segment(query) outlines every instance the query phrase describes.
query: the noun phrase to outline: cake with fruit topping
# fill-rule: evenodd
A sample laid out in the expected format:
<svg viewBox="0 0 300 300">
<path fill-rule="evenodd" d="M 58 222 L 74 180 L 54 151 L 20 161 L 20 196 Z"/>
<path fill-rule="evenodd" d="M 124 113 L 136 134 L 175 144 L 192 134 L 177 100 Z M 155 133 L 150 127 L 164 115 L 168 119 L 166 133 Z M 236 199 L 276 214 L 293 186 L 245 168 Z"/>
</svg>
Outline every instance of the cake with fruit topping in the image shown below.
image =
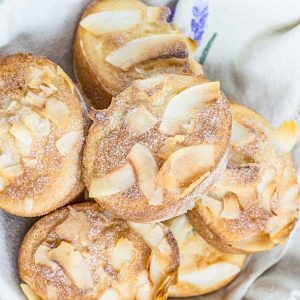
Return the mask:
<svg viewBox="0 0 300 300">
<path fill-rule="evenodd" d="M 132 300 L 166 300 L 168 295 L 167 289 L 176 276 L 179 263 L 179 256 L 177 244 L 170 230 L 165 226 L 159 223 L 141 224 L 124 221 L 116 218 L 93 202 L 87 202 L 66 207 L 56 211 L 38 221 L 27 234 L 21 246 L 19 258 L 19 271 L 22 282 L 21 287 L 29 299 L 43 299 L 48 300 L 63 299 Z"/>
<path fill-rule="evenodd" d="M 208 82 L 205 78 L 180 75 L 158 75 L 148 79 L 138 80 L 118 96 L 114 98 L 110 107 L 106 110 L 91 112 L 91 117 L 94 121 L 87 138 L 84 153 L 84 178 L 90 197 L 95 199 L 103 207 L 118 216 L 127 220 L 138 222 L 147 222 L 163 220 L 182 214 L 193 207 L 195 202 L 200 196 L 205 194 L 209 188 L 219 177 L 226 167 L 230 136 L 231 122 L 231 116 L 229 104 L 226 97 L 220 92 L 220 86 L 218 82 Z"/>
<path fill-rule="evenodd" d="M 193 210 L 187 213 L 193 225 L 204 238 L 210 243 L 221 250 L 234 253 L 249 253 L 269 250 L 277 245 L 285 242 L 293 228 L 298 217 L 299 193 L 295 171 L 290 152 L 296 142 L 299 131 L 295 122 L 291 121 L 284 122 L 279 128 L 273 129 L 270 124 L 257 113 L 247 107 L 237 104 L 231 104 L 233 118 L 231 148 L 229 156 L 228 166 L 218 182 L 212 187 L 207 195 L 199 200 Z"/>
<path fill-rule="evenodd" d="M 208 244 L 197 232 L 190 223 L 186 215 L 181 215 L 165 222 L 172 232 L 178 244 L 180 256 L 180 266 L 178 272 L 178 278 L 176 284 L 170 286 L 169 291 L 170 297 L 187 297 L 203 295 L 217 290 L 223 287 L 233 280 L 240 272 L 245 264 L 248 255 L 240 254 L 233 254 L 221 252 Z"/>
<path fill-rule="evenodd" d="M 80 99 L 70 78 L 65 74 L 61 68 L 45 58 L 26 54 L 19 54 L 0 58 L 0 208 L 10 213 L 21 216 L 36 216 L 45 214 L 69 202 L 84 189 L 81 177 L 82 151 L 84 139 L 84 128 L 85 124 Z"/>
<path fill-rule="evenodd" d="M 198 75 L 202 73 L 202 68 L 192 57 L 196 46 L 195 42 L 182 35 L 174 25 L 167 22 L 167 18 L 169 14 L 169 7 L 152 7 L 136 0 L 95 0 L 87 7 L 78 26 L 77 32 L 74 44 L 74 67 L 79 82 L 83 90 L 96 108 L 106 108 L 110 103 L 112 96 L 116 96 L 136 79 L 141 79 L 162 73 Z"/>
</svg>

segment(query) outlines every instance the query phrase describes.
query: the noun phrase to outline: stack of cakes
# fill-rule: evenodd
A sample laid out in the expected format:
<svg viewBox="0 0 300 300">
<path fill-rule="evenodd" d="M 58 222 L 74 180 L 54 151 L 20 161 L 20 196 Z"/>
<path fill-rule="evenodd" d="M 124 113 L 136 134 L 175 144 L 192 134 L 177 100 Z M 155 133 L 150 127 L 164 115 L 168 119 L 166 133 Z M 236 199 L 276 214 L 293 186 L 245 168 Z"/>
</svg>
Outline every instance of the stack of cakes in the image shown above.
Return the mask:
<svg viewBox="0 0 300 300">
<path fill-rule="evenodd" d="M 298 129 L 294 121 L 288 121 L 275 129 L 256 112 L 226 98 L 218 82 L 211 82 L 203 74 L 201 66 L 194 60 L 195 43 L 181 34 L 175 26 L 167 22 L 169 9 L 165 7 L 150 7 L 137 0 L 96 0 L 87 7 L 78 26 L 74 44 L 74 67 L 79 85 L 79 90 L 60 67 L 45 58 L 27 54 L 18 54 L 0 58 L 0 208 L 12 214 L 25 217 L 44 216 L 33 225 L 24 239 L 19 254 L 19 271 L 22 289 L 29 300 L 48 299 L 151 300 L 202 295 L 220 289 L 233 280 L 244 268 L 249 254 L 269 250 L 286 241 L 297 220 L 299 199 L 299 189 L 290 152 L 297 140 Z"/>
</svg>

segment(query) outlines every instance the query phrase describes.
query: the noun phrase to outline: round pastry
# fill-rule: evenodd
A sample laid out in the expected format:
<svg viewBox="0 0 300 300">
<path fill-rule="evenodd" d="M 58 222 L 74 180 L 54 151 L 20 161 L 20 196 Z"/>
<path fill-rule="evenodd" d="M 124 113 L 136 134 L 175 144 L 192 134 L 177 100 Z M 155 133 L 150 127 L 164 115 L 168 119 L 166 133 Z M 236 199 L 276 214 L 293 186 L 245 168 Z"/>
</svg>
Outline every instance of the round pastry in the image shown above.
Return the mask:
<svg viewBox="0 0 300 300">
<path fill-rule="evenodd" d="M 98 111 L 92 111 L 91 117 L 95 120 L 89 132 L 84 152 L 84 178 L 90 197 L 95 199 L 103 207 L 119 217 L 124 219 L 142 223 L 154 221 L 165 220 L 183 213 L 192 208 L 197 198 L 205 193 L 210 186 L 216 181 L 226 166 L 229 146 L 231 123 L 230 106 L 225 96 L 220 93 L 220 87 L 218 82 L 208 82 L 204 78 L 179 75 L 158 75 L 151 78 L 137 81 L 118 96 L 112 100 L 112 105 L 106 110 Z"/>
<path fill-rule="evenodd" d="M 196 48 L 195 42 L 183 36 L 175 26 L 170 24 L 166 21 L 170 10 L 166 7 L 150 7 L 137 0 L 95 0 L 86 9 L 79 24 L 74 44 L 74 68 L 79 82 L 84 92 L 97 108 L 105 108 L 109 106 L 112 96 L 116 96 L 136 79 L 144 79 L 156 74 L 166 73 L 177 74 L 202 74 L 202 67 L 192 58 L 192 54 Z"/>
<path fill-rule="evenodd" d="M 83 190 L 83 183 L 81 179 L 81 166 L 84 135 L 84 119 L 79 97 L 76 92 L 74 85 L 61 68 L 45 58 L 27 54 L 19 54 L 0 58 L 0 208 L 12 214 L 28 217 L 45 214 L 69 202 Z"/>
<path fill-rule="evenodd" d="M 242 105 L 231 104 L 233 118 L 232 137 L 228 166 L 221 178 L 211 189 L 207 195 L 197 202 L 195 208 L 187 214 L 193 226 L 210 243 L 221 250 L 236 253 L 246 253 L 257 252 L 271 249 L 275 246 L 284 242 L 293 228 L 298 215 L 299 193 L 295 172 L 290 152 L 297 139 L 298 131 L 296 124 L 292 121 L 285 122 L 278 129 L 273 129 L 270 124 L 257 113 Z"/>
<path fill-rule="evenodd" d="M 205 240 L 195 231 L 185 215 L 182 215 L 165 222 L 172 232 L 178 244 L 180 256 L 180 266 L 178 272 L 178 280 L 176 284 L 169 287 L 169 297 L 187 297 L 203 295 L 217 290 L 223 287 L 233 280 L 236 277 L 243 267 L 246 261 L 247 255 L 241 254 L 231 254 L 220 252 L 205 242 Z"/>
<path fill-rule="evenodd" d="M 40 219 L 28 232 L 21 246 L 19 257 L 19 269 L 23 291 L 28 295 L 32 294 L 42 298 L 52 300 L 60 299 L 135 300 L 163 300 L 167 298 L 167 288 L 176 276 L 179 263 L 179 254 L 177 244 L 173 236 L 166 226 L 157 223 L 147 224 L 130 223 L 114 217 L 94 202 L 87 202 L 66 207 L 56 211 Z"/>
</svg>

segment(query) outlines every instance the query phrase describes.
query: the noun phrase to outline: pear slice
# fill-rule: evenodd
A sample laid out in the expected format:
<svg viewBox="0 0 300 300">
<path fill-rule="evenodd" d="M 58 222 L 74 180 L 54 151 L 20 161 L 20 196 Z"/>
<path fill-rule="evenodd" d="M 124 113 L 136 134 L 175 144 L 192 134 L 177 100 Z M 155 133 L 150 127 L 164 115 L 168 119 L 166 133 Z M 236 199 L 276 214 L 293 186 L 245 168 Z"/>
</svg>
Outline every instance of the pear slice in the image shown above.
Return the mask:
<svg viewBox="0 0 300 300">
<path fill-rule="evenodd" d="M 129 42 L 120 48 L 114 51 L 107 56 L 105 60 L 112 65 L 121 69 L 124 71 L 128 71 L 131 67 L 138 64 L 152 59 L 161 58 L 169 58 L 173 57 L 178 58 L 188 58 L 188 48 L 183 36 L 176 34 L 159 34 L 157 35 L 151 35 L 133 40 Z"/>
<path fill-rule="evenodd" d="M 127 115 L 126 114 L 126 119 L 128 126 L 129 129 L 139 135 L 141 135 L 153 128 L 158 121 L 153 114 L 149 112 L 146 108 L 141 106 L 133 110 L 129 111 Z"/>
<path fill-rule="evenodd" d="M 113 268 L 117 271 L 121 270 L 123 266 L 128 266 L 134 258 L 134 249 L 132 243 L 126 238 L 122 238 L 117 241 L 117 242 L 113 251 L 112 260 L 112 264 Z"/>
<path fill-rule="evenodd" d="M 184 126 L 183 121 L 189 113 L 198 108 L 202 105 L 209 101 L 216 100 L 220 95 L 220 82 L 210 82 L 191 87 L 185 90 L 174 97 L 170 100 L 168 104 L 164 113 L 160 127 L 161 131 L 168 134 L 173 135 L 179 134 L 180 129 Z"/>
<path fill-rule="evenodd" d="M 41 300 L 41 298 L 37 295 L 35 293 L 27 284 L 23 284 L 23 282 L 20 286 L 23 292 L 27 298 L 29 300 Z"/>
<path fill-rule="evenodd" d="M 223 209 L 220 215 L 220 218 L 229 219 L 235 219 L 239 217 L 240 213 L 240 207 L 238 199 L 236 195 L 232 193 L 228 193 L 230 194 L 225 195 L 223 199 Z"/>
<path fill-rule="evenodd" d="M 49 251 L 48 254 L 49 259 L 57 262 L 65 271 L 72 280 L 77 286 L 78 288 L 83 289 L 89 289 L 94 287 L 92 276 L 86 263 L 80 252 L 75 250 L 74 246 L 66 242 L 62 241 L 58 247 Z"/>
<path fill-rule="evenodd" d="M 160 170 L 156 180 L 157 184 L 171 191 L 176 190 L 190 184 L 202 175 L 208 171 L 214 165 L 215 161 L 215 147 L 212 145 L 194 145 L 196 146 L 185 147 L 171 154 Z"/>
<path fill-rule="evenodd" d="M 281 124 L 278 128 L 274 130 L 272 135 L 271 138 L 271 143 L 278 149 L 284 152 L 290 152 L 296 143 L 300 132 L 300 130 L 296 123 L 297 122 L 290 120 L 292 121 L 286 121 Z"/>
<path fill-rule="evenodd" d="M 250 130 L 239 123 L 233 120 L 232 125 L 231 139 L 231 143 L 234 145 L 239 145 L 248 143 L 254 140 L 255 136 L 253 132 L 250 131 Z"/>
<path fill-rule="evenodd" d="M 80 141 L 80 132 L 76 131 L 72 131 L 72 132 L 67 133 L 62 136 L 57 140 L 55 144 L 57 149 L 62 156 L 63 156 L 67 155 L 75 144 Z"/>
<path fill-rule="evenodd" d="M 237 266 L 229 263 L 221 262 L 219 263 L 213 264 L 206 268 L 197 270 L 184 274 L 179 274 L 179 281 L 184 282 L 203 288 L 207 288 L 212 287 L 239 273 L 241 269 Z"/>
<path fill-rule="evenodd" d="M 128 161 L 133 165 L 136 175 L 137 173 L 137 181 L 138 185 L 142 192 L 148 200 L 150 205 L 159 205 L 162 203 L 163 193 L 162 188 L 155 186 L 155 179 L 158 173 L 158 169 L 157 164 L 152 154 L 149 149 L 145 146 L 137 142 L 132 148 L 127 157 Z"/>
<path fill-rule="evenodd" d="M 110 33 L 118 31 L 125 31 L 133 28 L 138 25 L 141 20 L 142 15 L 140 10 L 123 10 L 121 11 L 116 10 L 112 11 L 107 11 L 90 14 L 81 21 L 80 24 L 84 29 L 92 33 L 93 35 L 98 36 L 105 33 Z"/>
<path fill-rule="evenodd" d="M 118 193 L 123 192 L 135 184 L 136 181 L 134 171 L 130 163 L 126 163 L 121 167 L 99 178 L 93 178 L 90 186 L 89 193 L 90 198 L 98 198 L 112 195 Z"/>
</svg>

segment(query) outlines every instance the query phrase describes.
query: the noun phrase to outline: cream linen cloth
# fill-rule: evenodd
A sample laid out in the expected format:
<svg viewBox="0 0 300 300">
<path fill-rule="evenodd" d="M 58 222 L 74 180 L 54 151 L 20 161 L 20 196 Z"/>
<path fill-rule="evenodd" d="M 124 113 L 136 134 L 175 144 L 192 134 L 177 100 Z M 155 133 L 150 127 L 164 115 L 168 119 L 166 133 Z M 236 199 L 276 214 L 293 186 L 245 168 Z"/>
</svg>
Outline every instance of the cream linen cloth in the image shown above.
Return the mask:
<svg viewBox="0 0 300 300">
<path fill-rule="evenodd" d="M 198 40 L 199 49 L 197 55 L 203 61 L 207 53 L 204 68 L 205 72 L 211 80 L 219 80 L 223 90 L 228 96 L 255 109 L 277 126 L 284 120 L 293 118 L 300 122 L 300 0 L 253 0 L 249 1 L 231 0 L 179 0 L 173 14 L 174 20 L 185 33 Z M 60 65 L 72 76 L 72 40 L 78 19 L 88 0 L 0 0 L 0 55 L 24 51 L 45 55 Z M 300 299 L 300 230 L 296 229 L 288 243 L 269 252 L 252 256 L 247 266 L 238 278 L 232 284 L 218 292 L 198 299 L 217 300 L 259 299 L 294 300 Z M 20 291 L 17 270 L 17 260 L 18 250 L 23 236 L 34 220 L 19 218 L 0 212 L 0 300 L 8 300 L 25 299 Z M 300 145 L 299 142 L 294 152 L 296 164 L 300 166 Z M 154 5 L 167 3 L 173 7 L 176 1 L 147 0 Z M 208 52 L 208 42 L 211 46 Z M 300 174 L 298 169 L 298 179 Z"/>
</svg>

